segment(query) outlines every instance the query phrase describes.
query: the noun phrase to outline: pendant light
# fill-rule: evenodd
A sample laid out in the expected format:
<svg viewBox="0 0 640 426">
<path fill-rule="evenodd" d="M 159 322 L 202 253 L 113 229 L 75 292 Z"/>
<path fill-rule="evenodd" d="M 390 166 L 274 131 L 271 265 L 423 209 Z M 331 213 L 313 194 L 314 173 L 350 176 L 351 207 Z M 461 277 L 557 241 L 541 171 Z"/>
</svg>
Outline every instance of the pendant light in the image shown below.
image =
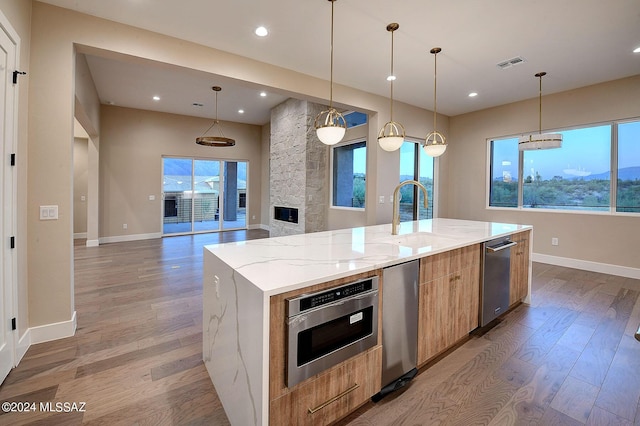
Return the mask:
<svg viewBox="0 0 640 426">
<path fill-rule="evenodd" d="M 334 17 L 334 2 L 337 0 L 329 0 L 331 3 L 331 22 L 330 71 L 330 98 L 329 109 L 322 111 L 316 116 L 314 124 L 317 136 L 321 142 L 327 145 L 333 145 L 341 141 L 346 131 L 346 122 L 342 114 L 337 111 L 333 106 L 332 98 L 333 90 L 333 61 Z"/>
<path fill-rule="evenodd" d="M 230 138 L 224 137 L 221 126 L 218 119 L 218 94 L 222 89 L 218 86 L 213 86 L 212 89 L 215 93 L 215 119 L 212 125 L 205 131 L 201 137 L 196 138 L 196 143 L 200 145 L 219 147 L 230 147 L 235 145 L 235 140 Z M 219 136 L 204 136 L 217 125 Z"/>
<path fill-rule="evenodd" d="M 380 131 L 378 137 L 378 141 L 381 148 L 386 151 L 394 151 L 400 148 L 404 141 L 405 137 L 405 130 L 401 123 L 393 121 L 393 83 L 395 79 L 393 63 L 393 50 L 394 44 L 393 39 L 394 33 L 399 27 L 399 23 L 390 23 L 386 28 L 391 34 L 391 73 L 387 79 L 390 81 L 390 121 L 385 124 Z"/>
<path fill-rule="evenodd" d="M 539 130 L 538 134 L 532 134 L 519 138 L 518 145 L 519 151 L 561 148 L 562 146 L 562 134 L 556 133 L 542 133 L 542 77 L 546 75 L 546 72 L 539 72 L 534 75 L 539 78 Z"/>
<path fill-rule="evenodd" d="M 432 157 L 437 157 L 441 155 L 446 151 L 447 147 L 446 139 L 444 135 L 436 130 L 437 106 L 437 54 L 441 52 L 442 48 L 435 47 L 430 50 L 430 53 L 434 55 L 434 92 L 433 131 L 428 134 L 425 138 L 425 142 L 423 148 L 426 154 Z"/>
</svg>

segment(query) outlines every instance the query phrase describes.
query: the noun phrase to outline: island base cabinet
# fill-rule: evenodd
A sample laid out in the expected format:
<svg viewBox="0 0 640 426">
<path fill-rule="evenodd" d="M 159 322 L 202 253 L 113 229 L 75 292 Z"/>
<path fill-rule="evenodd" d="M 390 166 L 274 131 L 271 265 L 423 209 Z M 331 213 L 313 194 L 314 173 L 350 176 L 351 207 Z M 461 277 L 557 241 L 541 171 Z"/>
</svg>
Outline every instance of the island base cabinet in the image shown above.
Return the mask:
<svg viewBox="0 0 640 426">
<path fill-rule="evenodd" d="M 421 265 L 421 281 L 419 289 L 418 342 L 418 366 L 424 365 L 429 360 L 451 347 L 479 326 L 480 257 L 480 245 L 474 245 L 423 259 Z"/>
<path fill-rule="evenodd" d="M 336 366 L 312 380 L 297 386 L 290 392 L 270 402 L 270 425 L 274 426 L 289 425 L 327 425 L 345 416 L 363 404 L 381 389 L 381 378 L 382 346 L 377 346 Z"/>
</svg>

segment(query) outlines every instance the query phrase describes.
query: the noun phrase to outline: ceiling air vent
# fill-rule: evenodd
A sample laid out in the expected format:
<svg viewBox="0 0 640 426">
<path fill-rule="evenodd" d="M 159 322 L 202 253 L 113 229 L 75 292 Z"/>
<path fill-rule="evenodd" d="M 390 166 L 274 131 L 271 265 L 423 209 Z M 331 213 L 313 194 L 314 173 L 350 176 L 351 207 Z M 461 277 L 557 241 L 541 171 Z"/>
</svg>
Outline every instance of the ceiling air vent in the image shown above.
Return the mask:
<svg viewBox="0 0 640 426">
<path fill-rule="evenodd" d="M 497 67 L 501 69 L 506 69 L 511 67 L 522 63 L 525 62 L 525 58 L 518 56 L 501 62 L 497 64 Z"/>
</svg>

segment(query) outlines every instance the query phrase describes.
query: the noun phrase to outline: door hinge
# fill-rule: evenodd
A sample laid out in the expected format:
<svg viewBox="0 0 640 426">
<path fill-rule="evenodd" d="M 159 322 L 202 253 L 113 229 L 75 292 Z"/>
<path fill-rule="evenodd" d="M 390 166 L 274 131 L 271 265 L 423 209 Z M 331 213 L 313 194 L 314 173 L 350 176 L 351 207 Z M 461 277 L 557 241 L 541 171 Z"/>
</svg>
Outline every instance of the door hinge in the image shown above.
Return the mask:
<svg viewBox="0 0 640 426">
<path fill-rule="evenodd" d="M 15 248 L 15 236 L 11 236 L 10 239 L 10 248 L 13 249 Z"/>
<path fill-rule="evenodd" d="M 16 162 L 16 155 L 17 154 L 14 153 L 10 154 L 10 164 L 11 166 L 15 166 Z"/>
<path fill-rule="evenodd" d="M 13 73 L 13 83 L 14 85 L 17 84 L 17 79 L 18 75 L 26 75 L 26 72 L 22 72 L 17 70 L 14 70 Z"/>
<path fill-rule="evenodd" d="M 11 329 L 12 331 L 17 329 L 16 319 L 15 317 L 11 319 Z"/>
</svg>

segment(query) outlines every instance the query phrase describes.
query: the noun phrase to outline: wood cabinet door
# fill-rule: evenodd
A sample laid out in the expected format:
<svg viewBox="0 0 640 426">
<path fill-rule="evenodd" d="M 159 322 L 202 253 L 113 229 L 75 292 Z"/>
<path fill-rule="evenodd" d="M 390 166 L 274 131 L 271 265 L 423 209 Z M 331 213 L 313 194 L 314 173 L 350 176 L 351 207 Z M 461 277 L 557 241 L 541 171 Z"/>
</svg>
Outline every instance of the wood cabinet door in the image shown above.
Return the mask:
<svg viewBox="0 0 640 426">
<path fill-rule="evenodd" d="M 516 234 L 511 239 L 519 244 L 511 251 L 510 270 L 510 292 L 509 305 L 512 305 L 520 301 L 527 296 L 528 291 L 529 269 L 529 231 Z"/>
<path fill-rule="evenodd" d="M 421 285 L 419 290 L 418 357 L 418 366 L 447 349 L 466 336 L 469 332 L 478 327 L 479 301 L 479 267 L 477 263 L 472 266 L 426 283 Z"/>
</svg>

